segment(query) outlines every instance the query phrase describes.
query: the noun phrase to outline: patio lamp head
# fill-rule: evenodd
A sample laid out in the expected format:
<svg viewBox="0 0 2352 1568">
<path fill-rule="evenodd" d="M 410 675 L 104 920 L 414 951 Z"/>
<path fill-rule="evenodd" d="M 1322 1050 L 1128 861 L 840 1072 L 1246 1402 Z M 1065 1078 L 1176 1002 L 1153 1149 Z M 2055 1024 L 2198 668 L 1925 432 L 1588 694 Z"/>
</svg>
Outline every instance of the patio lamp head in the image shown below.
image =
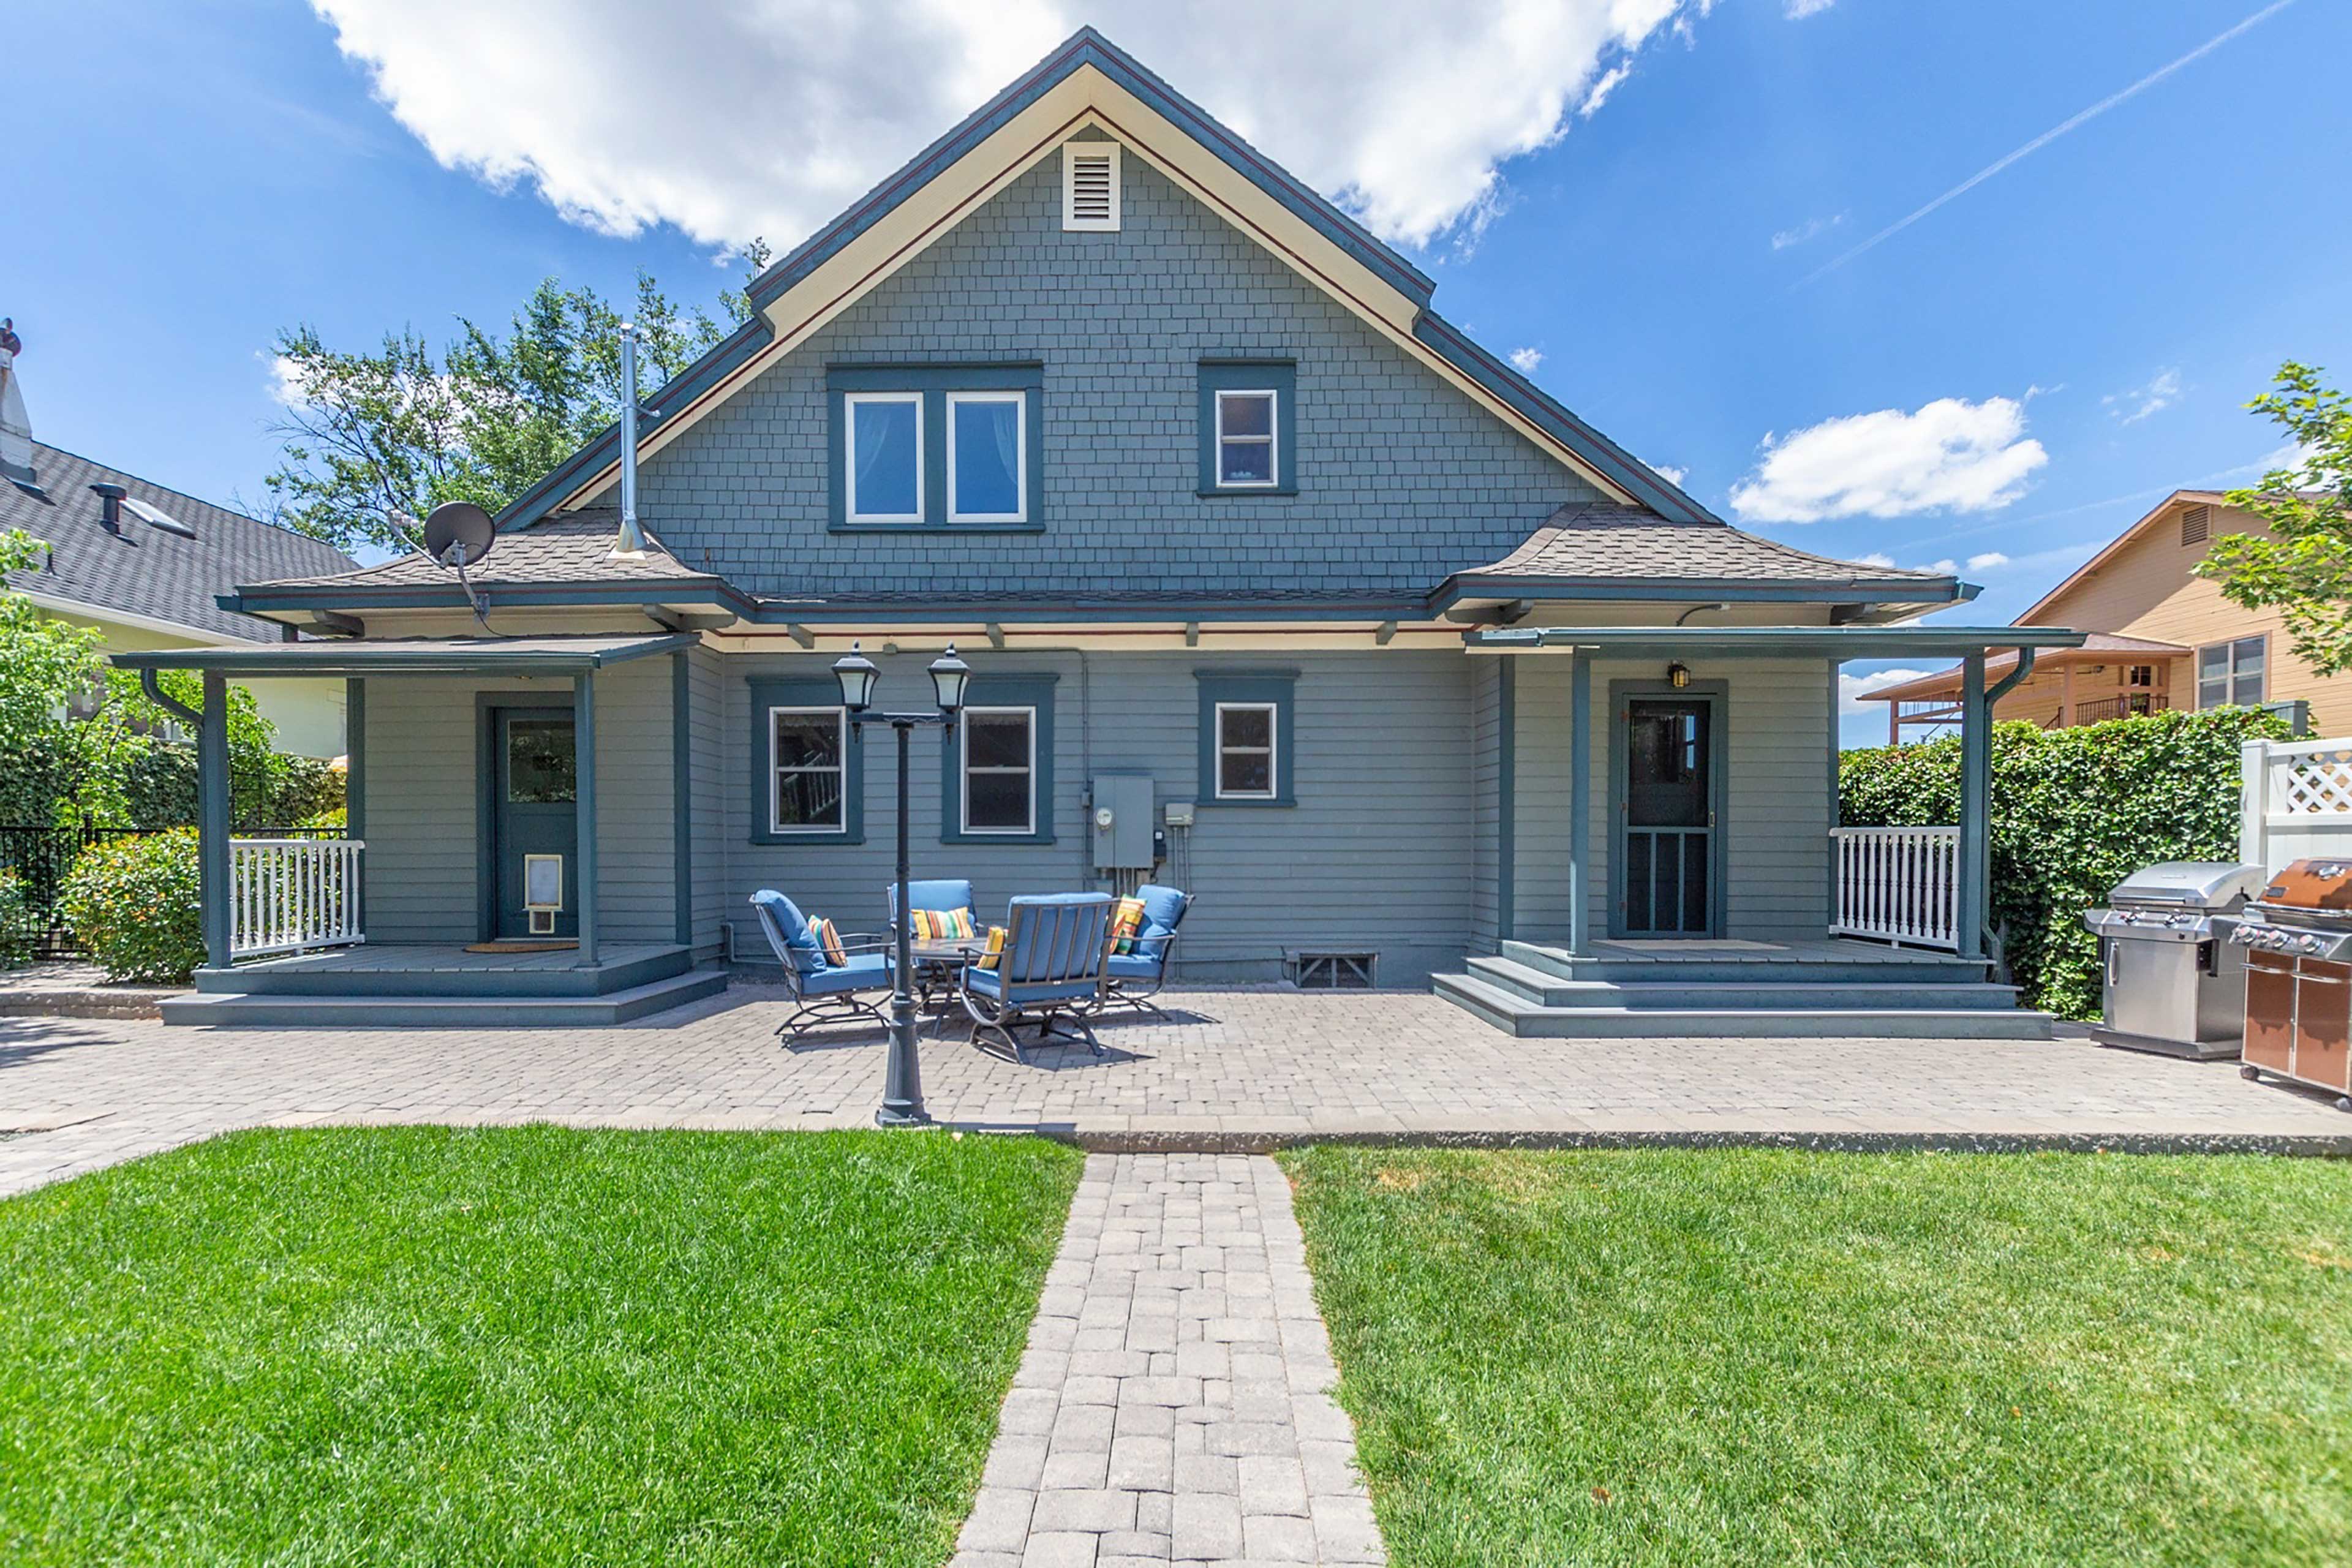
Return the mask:
<svg viewBox="0 0 2352 1568">
<path fill-rule="evenodd" d="M 937 703 L 941 711 L 952 720 L 964 705 L 966 689 L 971 674 L 970 667 L 959 658 L 951 642 L 943 654 L 927 668 L 934 683 Z"/>
<path fill-rule="evenodd" d="M 1667 672 L 1668 682 L 1673 689 L 1679 689 L 1686 688 L 1690 679 L 1690 672 L 1687 666 L 1679 661 L 1670 662 Z"/>
<path fill-rule="evenodd" d="M 844 707 L 852 713 L 862 713 L 869 708 L 875 685 L 879 673 L 877 666 L 862 655 L 857 643 L 854 641 L 851 651 L 835 662 L 833 669 L 840 687 Z"/>
</svg>

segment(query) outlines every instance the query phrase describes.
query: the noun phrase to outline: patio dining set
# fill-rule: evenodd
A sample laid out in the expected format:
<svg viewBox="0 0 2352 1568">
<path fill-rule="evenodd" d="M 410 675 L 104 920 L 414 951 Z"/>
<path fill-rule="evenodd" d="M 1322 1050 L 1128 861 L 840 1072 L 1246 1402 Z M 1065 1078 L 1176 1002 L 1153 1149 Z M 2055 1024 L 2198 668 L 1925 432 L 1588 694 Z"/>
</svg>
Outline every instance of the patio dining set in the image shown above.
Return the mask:
<svg viewBox="0 0 2352 1568">
<path fill-rule="evenodd" d="M 898 909 L 897 885 L 889 889 L 890 927 L 882 933 L 842 933 L 830 920 L 810 917 L 780 890 L 761 889 L 750 899 L 797 1006 L 776 1032 L 787 1047 L 796 1047 L 812 1029 L 848 1023 L 890 1026 L 879 1000 L 896 988 L 898 923 L 908 921 L 908 986 L 942 1036 L 961 1014 L 971 1045 L 1023 1063 L 1028 1047 L 1050 1041 L 1058 1027 L 1100 1056 L 1093 1021 L 1119 1008 L 1163 1016 L 1155 1001 L 1168 976 L 1171 954 L 1192 898 L 1178 889 L 1146 884 L 1126 898 L 1097 891 L 1022 895 L 1010 899 L 1003 924 L 978 924 L 972 882 L 960 879 L 908 881 L 904 916 Z M 1015 1031 L 1034 1029 L 1027 1047 Z"/>
</svg>

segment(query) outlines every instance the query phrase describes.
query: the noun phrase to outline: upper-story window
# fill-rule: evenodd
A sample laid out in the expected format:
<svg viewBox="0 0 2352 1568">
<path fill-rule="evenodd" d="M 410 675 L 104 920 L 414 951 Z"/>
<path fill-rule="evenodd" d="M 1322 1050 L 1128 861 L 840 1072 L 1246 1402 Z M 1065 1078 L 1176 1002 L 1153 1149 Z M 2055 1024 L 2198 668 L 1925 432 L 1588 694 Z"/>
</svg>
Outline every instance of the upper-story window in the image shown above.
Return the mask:
<svg viewBox="0 0 2352 1568">
<path fill-rule="evenodd" d="M 1296 363 L 1287 360 L 1204 358 L 1199 365 L 1200 467 L 1199 490 L 1202 495 L 1297 494 L 1296 440 Z"/>
<path fill-rule="evenodd" d="M 2197 658 L 2198 708 L 2204 709 L 2231 705 L 2260 705 L 2264 700 L 2266 658 L 2265 637 L 2258 636 L 2200 647 Z"/>
<path fill-rule="evenodd" d="M 835 366 L 827 373 L 832 417 L 832 527 L 855 531 L 956 530 L 1033 530 L 1042 526 L 1042 366 L 1028 364 Z"/>
</svg>

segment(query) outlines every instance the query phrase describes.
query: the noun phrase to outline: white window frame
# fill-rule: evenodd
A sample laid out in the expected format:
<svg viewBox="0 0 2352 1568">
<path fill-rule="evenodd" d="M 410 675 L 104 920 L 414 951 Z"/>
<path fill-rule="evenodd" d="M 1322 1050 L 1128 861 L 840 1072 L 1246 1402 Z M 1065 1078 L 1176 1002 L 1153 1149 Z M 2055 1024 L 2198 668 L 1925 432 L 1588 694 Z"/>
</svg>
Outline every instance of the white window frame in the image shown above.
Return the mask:
<svg viewBox="0 0 2352 1568">
<path fill-rule="evenodd" d="M 1213 449 L 1213 475 L 1217 489 L 1273 489 L 1280 486 L 1281 457 L 1279 450 L 1279 391 L 1276 387 L 1217 389 L 1214 395 L 1215 431 Z M 1265 399 L 1267 409 L 1267 431 L 1265 436 L 1239 435 L 1229 437 L 1225 431 L 1225 410 L 1227 399 Z M 1228 479 L 1223 459 L 1223 450 L 1229 439 L 1236 445 L 1265 445 L 1268 453 L 1267 474 L 1264 479 Z"/>
<path fill-rule="evenodd" d="M 1280 704 L 1267 701 L 1218 701 L 1213 704 L 1213 722 L 1215 727 L 1213 733 L 1215 799 L 1265 801 L 1280 798 Z M 1268 760 L 1267 786 L 1264 791 L 1227 789 L 1223 763 L 1228 751 L 1223 728 L 1223 718 L 1228 711 L 1264 711 L 1267 717 L 1267 743 L 1264 750 Z M 1237 755 L 1255 755 L 1258 747 L 1235 747 L 1231 750 Z"/>
<path fill-rule="evenodd" d="M 1062 227 L 1066 232 L 1115 232 L 1121 228 L 1122 206 L 1119 143 L 1105 142 L 1066 142 L 1062 146 Z M 1109 170 L 1108 218 L 1079 219 L 1075 213 L 1076 170 L 1078 158 L 1108 155 Z"/>
<path fill-rule="evenodd" d="M 1033 705 L 967 707 L 957 736 L 961 832 L 968 836 L 1034 837 L 1037 830 L 1037 783 L 1036 752 L 1039 710 Z M 1027 810 L 1024 823 L 1017 826 L 973 826 L 970 812 L 970 783 L 975 769 L 970 759 L 970 720 L 976 716 L 998 717 L 1022 715 L 1026 721 L 1026 779 Z M 992 775 L 1016 771 L 1008 766 L 992 766 L 976 770 Z"/>
<path fill-rule="evenodd" d="M 925 441 L 923 395 L 920 392 L 844 393 L 843 442 L 844 515 L 846 521 L 864 523 L 920 523 L 925 517 Z M 866 405 L 909 405 L 915 409 L 914 450 L 916 458 L 914 510 L 908 513 L 864 512 L 859 509 L 856 493 L 856 428 L 857 407 Z"/>
<path fill-rule="evenodd" d="M 2199 711 L 2210 707 L 2242 705 L 2257 706 L 2268 700 L 2272 688 L 2272 663 L 2266 633 L 2249 637 L 2236 637 L 2198 647 L 2192 660 L 2191 676 Z M 2240 679 L 2237 648 L 2247 642 L 2260 644 L 2262 667 L 2259 675 L 2262 689 L 2250 704 L 2239 704 L 2235 692 Z M 2224 655 L 2225 668 L 2220 679 L 2223 689 L 2221 702 L 2209 704 L 2205 701 L 2205 655 L 2218 650 Z"/>
<path fill-rule="evenodd" d="M 1027 395 L 1020 391 L 963 391 L 946 394 L 948 519 L 950 523 L 998 522 L 1024 522 L 1028 521 L 1028 441 L 1026 425 Z M 1016 412 L 1015 449 L 1016 507 L 1009 513 L 966 512 L 959 509 L 957 482 L 957 408 L 963 404 L 999 404 L 1011 403 Z"/>
<path fill-rule="evenodd" d="M 849 831 L 849 737 L 846 712 L 842 707 L 772 704 L 766 709 L 767 777 L 769 787 L 769 832 L 773 835 L 803 837 L 844 836 Z M 778 716 L 831 716 L 835 721 L 840 760 L 834 769 L 798 767 L 789 770 L 795 773 L 835 772 L 840 775 L 839 823 L 830 826 L 801 824 L 785 825 L 781 822 L 781 779 L 785 770 L 777 762 L 775 725 Z"/>
</svg>

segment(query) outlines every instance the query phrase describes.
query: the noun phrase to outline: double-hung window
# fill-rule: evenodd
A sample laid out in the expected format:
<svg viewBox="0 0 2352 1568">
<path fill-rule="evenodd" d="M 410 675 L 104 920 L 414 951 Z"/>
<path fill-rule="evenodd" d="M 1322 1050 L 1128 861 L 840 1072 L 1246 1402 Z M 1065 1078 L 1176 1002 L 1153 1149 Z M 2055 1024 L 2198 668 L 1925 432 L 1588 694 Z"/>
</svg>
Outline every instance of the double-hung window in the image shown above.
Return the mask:
<svg viewBox="0 0 2352 1568">
<path fill-rule="evenodd" d="M 965 834 L 1029 835 L 1036 831 L 1036 710 L 1028 707 L 966 708 L 961 723 L 963 737 L 961 827 Z"/>
<path fill-rule="evenodd" d="M 751 724 L 750 836 L 752 842 L 767 844 L 862 843 L 862 752 L 840 702 L 838 682 L 828 677 L 754 676 L 749 681 Z"/>
<path fill-rule="evenodd" d="M 1295 670 L 1206 668 L 1194 671 L 1199 697 L 1200 747 L 1197 804 L 1205 806 L 1289 806 L 1295 805 L 1294 699 L 1297 676 Z"/>
<path fill-rule="evenodd" d="M 1217 485 L 1225 488 L 1272 488 L 1277 472 L 1276 422 L 1277 391 L 1266 390 L 1218 390 L 1214 396 Z"/>
<path fill-rule="evenodd" d="M 1295 363 L 1286 360 L 1203 358 L 1198 367 L 1198 413 L 1200 435 L 1199 489 L 1202 496 L 1297 494 L 1297 374 Z"/>
<path fill-rule="evenodd" d="M 1271 702 L 1217 702 L 1214 709 L 1216 756 L 1216 798 L 1227 800 L 1273 800 L 1276 795 L 1278 706 Z"/>
<path fill-rule="evenodd" d="M 856 365 L 829 368 L 832 527 L 856 531 L 1032 531 L 1043 526 L 1042 365 L 1020 364 Z"/>
<path fill-rule="evenodd" d="M 2259 705 L 2264 700 L 2266 665 L 2266 638 L 2257 636 L 2200 647 L 2197 657 L 2197 700 L 2200 710 L 2231 705 Z"/>
<path fill-rule="evenodd" d="M 845 395 L 844 471 L 845 489 L 845 517 L 853 522 L 898 523 L 920 522 L 924 516 L 923 449 L 923 400 L 919 393 L 865 393 Z"/>
<path fill-rule="evenodd" d="M 946 395 L 947 426 L 948 519 L 950 523 L 1027 521 L 1025 451 L 1026 396 L 1017 392 L 949 392 Z"/>
</svg>

